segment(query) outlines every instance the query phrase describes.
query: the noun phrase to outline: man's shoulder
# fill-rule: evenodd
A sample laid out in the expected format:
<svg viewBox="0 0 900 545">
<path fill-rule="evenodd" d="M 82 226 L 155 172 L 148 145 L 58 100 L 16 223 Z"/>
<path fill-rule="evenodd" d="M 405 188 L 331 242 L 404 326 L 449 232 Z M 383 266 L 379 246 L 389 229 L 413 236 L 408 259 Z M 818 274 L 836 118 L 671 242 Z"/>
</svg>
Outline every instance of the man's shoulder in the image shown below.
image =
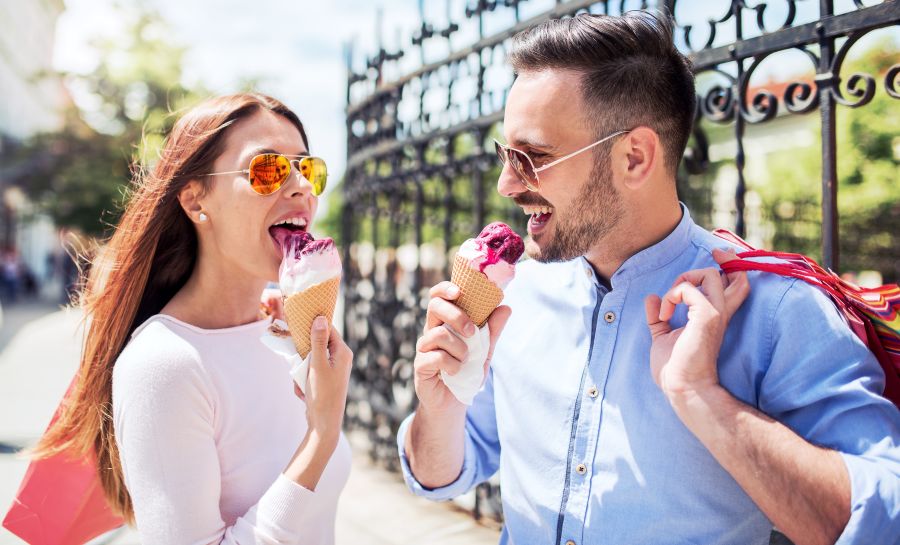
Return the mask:
<svg viewBox="0 0 900 545">
<path fill-rule="evenodd" d="M 751 286 L 751 291 L 745 306 L 754 306 L 761 303 L 774 312 L 789 291 L 798 292 L 804 296 L 817 298 L 824 296 L 828 300 L 822 291 L 805 282 L 793 278 L 772 273 L 767 273 L 756 271 L 749 271 L 748 276 Z M 736 244 L 698 226 L 694 226 L 691 236 L 691 241 L 696 251 L 695 258 L 696 268 L 703 268 L 707 267 L 720 268 L 713 257 L 713 250 L 717 249 L 724 250 L 732 249 L 739 253 L 746 250 Z M 754 260 L 764 262 L 778 262 L 777 258 L 760 258 Z"/>
<path fill-rule="evenodd" d="M 751 291 L 742 307 L 754 314 L 754 318 L 765 320 L 768 325 L 777 329 L 787 323 L 799 322 L 810 325 L 810 339 L 814 335 L 813 329 L 820 327 L 840 336 L 854 337 L 852 331 L 846 326 L 843 316 L 829 295 L 822 289 L 806 281 L 787 276 L 767 272 L 749 271 L 748 275 Z M 701 263 L 701 267 L 719 267 L 712 255 L 713 249 L 725 249 L 732 248 L 739 252 L 745 249 L 706 230 L 696 226 L 692 234 L 692 242 L 697 251 L 697 261 Z M 780 259 L 772 257 L 754 258 L 754 261 L 777 263 Z"/>
</svg>

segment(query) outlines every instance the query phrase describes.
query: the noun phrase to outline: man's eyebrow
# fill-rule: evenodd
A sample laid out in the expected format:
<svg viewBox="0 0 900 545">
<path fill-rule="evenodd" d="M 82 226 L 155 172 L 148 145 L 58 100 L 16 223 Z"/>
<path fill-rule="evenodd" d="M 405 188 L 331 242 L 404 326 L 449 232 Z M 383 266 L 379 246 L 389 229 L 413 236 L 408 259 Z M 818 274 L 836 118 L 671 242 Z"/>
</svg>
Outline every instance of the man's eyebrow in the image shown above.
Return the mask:
<svg viewBox="0 0 900 545">
<path fill-rule="evenodd" d="M 540 141 L 527 138 L 517 138 L 512 141 L 512 147 L 527 147 L 535 149 L 539 149 L 549 151 L 555 150 L 555 147 L 549 144 Z"/>
</svg>

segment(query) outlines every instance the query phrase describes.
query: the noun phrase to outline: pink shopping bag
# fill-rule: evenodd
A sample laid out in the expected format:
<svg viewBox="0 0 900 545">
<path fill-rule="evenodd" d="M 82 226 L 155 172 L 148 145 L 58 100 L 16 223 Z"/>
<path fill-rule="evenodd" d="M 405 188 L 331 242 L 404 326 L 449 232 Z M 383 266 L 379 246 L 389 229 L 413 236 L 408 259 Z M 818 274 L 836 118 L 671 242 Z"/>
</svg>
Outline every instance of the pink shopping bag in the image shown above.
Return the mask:
<svg viewBox="0 0 900 545">
<path fill-rule="evenodd" d="M 61 454 L 53 457 L 31 461 L 13 502 L 3 521 L 4 527 L 32 545 L 80 545 L 100 535 L 123 525 L 123 519 L 112 512 L 105 499 L 93 455 L 86 458 L 76 458 Z M 57 408 L 53 421 L 58 417 L 61 408 Z M 71 386 L 64 399 L 72 390 Z"/>
</svg>

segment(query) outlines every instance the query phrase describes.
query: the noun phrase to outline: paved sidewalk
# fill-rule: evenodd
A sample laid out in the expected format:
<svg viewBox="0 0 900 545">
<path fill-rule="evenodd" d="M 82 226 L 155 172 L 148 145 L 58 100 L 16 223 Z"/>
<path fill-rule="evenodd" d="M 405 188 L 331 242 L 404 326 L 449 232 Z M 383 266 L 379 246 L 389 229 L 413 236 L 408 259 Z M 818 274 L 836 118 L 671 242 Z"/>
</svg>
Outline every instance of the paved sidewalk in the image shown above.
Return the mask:
<svg viewBox="0 0 900 545">
<path fill-rule="evenodd" d="M 9 342 L 0 342 L 0 518 L 5 515 L 27 466 L 27 461 L 16 457 L 15 450 L 34 443 L 40 437 L 77 367 L 81 339 L 78 329 L 81 317 L 78 311 L 54 311 L 60 307 L 45 305 L 4 308 L 5 318 L 0 337 Z M 407 491 L 400 476 L 371 465 L 361 452 L 355 457 L 350 479 L 339 503 L 336 529 L 337 545 L 387 545 L 415 543 L 434 545 L 495 545 L 500 537 L 497 531 L 479 525 L 468 515 L 449 504 L 438 504 L 415 497 Z M 135 531 L 125 529 L 103 537 L 91 545 L 139 545 Z M 0 529 L 0 545 L 22 545 L 22 541 L 4 529 Z"/>
</svg>

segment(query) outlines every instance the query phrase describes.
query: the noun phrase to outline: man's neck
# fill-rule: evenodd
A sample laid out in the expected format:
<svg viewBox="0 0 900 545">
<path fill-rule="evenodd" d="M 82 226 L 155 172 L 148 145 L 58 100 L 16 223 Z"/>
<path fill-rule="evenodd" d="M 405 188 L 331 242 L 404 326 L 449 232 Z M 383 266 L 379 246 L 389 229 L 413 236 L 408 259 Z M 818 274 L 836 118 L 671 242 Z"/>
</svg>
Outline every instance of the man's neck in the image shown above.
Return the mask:
<svg viewBox="0 0 900 545">
<path fill-rule="evenodd" d="M 595 271 L 607 284 L 617 270 L 632 256 L 660 242 L 675 230 L 682 218 L 683 212 L 678 201 L 674 200 L 671 204 L 649 207 L 638 207 L 628 214 L 610 235 L 599 241 L 585 256 Z"/>
</svg>

